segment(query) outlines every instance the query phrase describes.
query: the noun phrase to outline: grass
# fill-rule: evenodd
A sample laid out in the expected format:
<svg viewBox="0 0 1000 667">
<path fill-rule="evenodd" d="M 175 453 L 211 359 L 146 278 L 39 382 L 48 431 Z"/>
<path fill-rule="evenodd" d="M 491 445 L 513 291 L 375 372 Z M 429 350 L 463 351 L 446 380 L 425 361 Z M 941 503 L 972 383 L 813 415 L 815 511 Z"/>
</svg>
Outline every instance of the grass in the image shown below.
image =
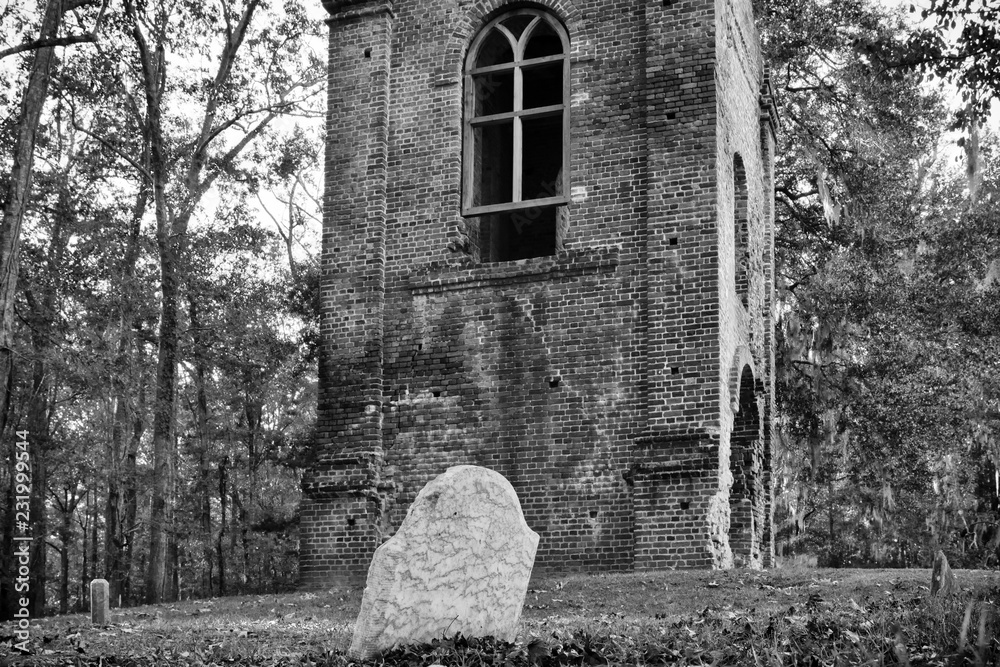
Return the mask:
<svg viewBox="0 0 1000 667">
<path fill-rule="evenodd" d="M 929 570 L 858 570 L 782 569 L 759 572 L 744 570 L 603 574 L 535 575 L 528 590 L 518 642 L 510 644 L 488 640 L 447 639 L 420 647 L 397 649 L 372 663 L 378 665 L 590 665 L 882 665 L 887 664 L 1000 666 L 1000 573 L 992 571 L 957 571 L 961 594 L 946 600 L 929 597 Z M 85 614 L 32 620 L 31 656 L 13 656 L 4 664 L 43 665 L 347 665 L 346 651 L 364 588 L 357 586 L 307 593 L 235 597 L 113 610 L 110 627 L 93 628 Z M 12 624 L 0 625 L 0 656 L 14 641 Z"/>
</svg>

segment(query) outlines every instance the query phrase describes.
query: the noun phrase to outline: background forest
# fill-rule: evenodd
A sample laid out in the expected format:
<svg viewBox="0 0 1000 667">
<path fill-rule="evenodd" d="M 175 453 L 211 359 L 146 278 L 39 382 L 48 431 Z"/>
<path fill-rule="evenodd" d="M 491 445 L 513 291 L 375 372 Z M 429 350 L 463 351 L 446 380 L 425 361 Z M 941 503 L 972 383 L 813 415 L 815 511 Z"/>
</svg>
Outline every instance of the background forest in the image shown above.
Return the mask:
<svg viewBox="0 0 1000 667">
<path fill-rule="evenodd" d="M 31 451 L 32 616 L 84 608 L 89 579 L 104 576 L 120 604 L 289 589 L 296 583 L 298 481 L 308 458 L 315 418 L 319 211 L 325 45 L 319 0 L 0 0 L 0 204 L 0 424 L 4 465 L 0 466 L 0 613 L 11 614 L 18 433 L 25 435 Z M 999 86 L 998 10 L 961 0 L 932 0 L 923 7 L 891 9 L 865 0 L 767 0 L 757 9 L 782 121 L 776 170 L 779 413 L 775 448 L 778 554 L 814 554 L 822 564 L 924 566 L 939 547 L 959 566 L 995 566 L 1000 555 L 1000 442 L 1000 152 L 987 118 Z"/>
</svg>

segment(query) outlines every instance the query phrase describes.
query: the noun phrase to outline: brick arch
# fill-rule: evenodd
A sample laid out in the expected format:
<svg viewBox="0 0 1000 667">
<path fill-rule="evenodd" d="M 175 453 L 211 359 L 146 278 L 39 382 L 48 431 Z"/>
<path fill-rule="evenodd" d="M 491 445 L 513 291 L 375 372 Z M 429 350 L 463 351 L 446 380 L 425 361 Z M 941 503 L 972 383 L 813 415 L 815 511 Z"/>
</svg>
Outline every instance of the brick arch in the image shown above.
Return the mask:
<svg viewBox="0 0 1000 667">
<path fill-rule="evenodd" d="M 508 9 L 534 6 L 547 9 L 563 22 L 571 32 L 580 19 L 579 12 L 571 0 L 532 0 L 528 2 L 520 0 L 477 0 L 471 4 L 469 15 L 476 24 L 475 29 L 478 30 L 497 14 Z"/>
<path fill-rule="evenodd" d="M 754 379 L 755 385 L 759 383 L 758 374 L 754 364 L 752 353 L 749 347 L 745 345 L 739 345 L 735 350 L 729 372 L 729 376 L 730 404 L 734 413 L 738 412 L 740 404 L 739 401 L 743 369 L 748 366 L 751 374 Z"/>
<path fill-rule="evenodd" d="M 534 0 L 530 2 L 515 0 L 475 0 L 464 12 L 463 20 L 458 21 L 455 29 L 450 36 L 441 55 L 439 74 L 441 78 L 453 78 L 456 83 L 461 81 L 461 75 L 467 50 L 473 38 L 489 21 L 502 11 L 525 7 L 545 8 L 564 24 L 572 46 L 575 36 L 579 36 L 583 30 L 583 24 L 580 12 L 571 0 Z"/>
</svg>

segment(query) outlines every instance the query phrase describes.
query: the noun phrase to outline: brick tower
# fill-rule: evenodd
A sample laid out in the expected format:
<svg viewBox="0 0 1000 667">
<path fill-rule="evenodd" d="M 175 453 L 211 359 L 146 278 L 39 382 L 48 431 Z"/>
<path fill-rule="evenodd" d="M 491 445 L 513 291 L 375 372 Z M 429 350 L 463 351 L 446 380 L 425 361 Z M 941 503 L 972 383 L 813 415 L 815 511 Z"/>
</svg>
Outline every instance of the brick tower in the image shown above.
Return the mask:
<svg viewBox="0 0 1000 667">
<path fill-rule="evenodd" d="M 365 574 L 373 550 L 396 529 L 422 485 L 454 464 L 477 464 L 502 472 L 519 493 L 528 525 L 541 536 L 535 567 L 574 570 L 765 566 L 772 562 L 770 452 L 773 395 L 773 156 L 776 119 L 749 0 L 646 0 L 612 3 L 601 0 L 324 0 L 330 31 L 319 416 L 316 457 L 303 483 L 300 572 L 305 587 Z"/>
</svg>

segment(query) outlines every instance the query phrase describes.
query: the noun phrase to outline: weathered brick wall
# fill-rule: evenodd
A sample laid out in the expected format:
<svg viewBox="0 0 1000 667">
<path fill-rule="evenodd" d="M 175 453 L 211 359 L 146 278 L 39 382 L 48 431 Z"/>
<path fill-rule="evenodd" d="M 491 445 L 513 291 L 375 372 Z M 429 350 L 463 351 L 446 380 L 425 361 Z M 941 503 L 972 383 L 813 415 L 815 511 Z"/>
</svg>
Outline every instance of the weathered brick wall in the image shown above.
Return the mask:
<svg viewBox="0 0 1000 667">
<path fill-rule="evenodd" d="M 321 299 L 321 347 L 319 376 L 318 433 L 316 459 L 303 481 L 300 538 L 300 578 L 303 584 L 313 585 L 366 569 L 374 548 L 382 541 L 385 497 L 377 492 L 382 484 L 382 359 L 385 289 L 386 202 L 389 107 L 389 60 L 394 19 L 387 7 L 375 2 L 344 2 L 330 25 L 328 105 Z"/>
<path fill-rule="evenodd" d="M 393 64 L 398 73 L 391 138 L 388 242 L 385 443 L 388 468 L 397 486 L 396 526 L 422 485 L 450 465 L 475 462 L 501 471 L 518 490 L 529 525 L 541 535 L 538 563 L 579 568 L 629 568 L 632 560 L 631 450 L 645 420 L 642 374 L 642 231 L 644 212 L 645 143 L 642 128 L 641 48 L 642 12 L 600 3 L 548 3 L 572 33 L 572 152 L 574 203 L 561 257 L 476 268 L 459 251 L 469 230 L 459 214 L 463 50 L 437 70 L 444 44 L 464 48 L 498 3 L 478 3 L 466 11 L 453 2 L 396 4 L 398 25 L 440 26 L 442 33 L 420 31 L 422 39 L 400 36 L 402 47 Z"/>
<path fill-rule="evenodd" d="M 517 489 L 529 525 L 540 534 L 538 566 L 579 569 L 729 566 L 730 434 L 734 421 L 735 378 L 748 366 L 765 394 L 769 383 L 770 240 L 766 140 L 758 107 L 762 73 L 749 0 L 608 3 L 601 0 L 546 0 L 536 3 L 563 21 L 571 42 L 571 191 L 562 246 L 557 256 L 490 264 L 478 262 L 476 225 L 461 216 L 462 72 L 466 47 L 483 24 L 510 3 L 499 0 L 325 0 L 331 15 L 331 72 L 322 296 L 324 307 L 318 461 L 304 484 L 302 571 L 304 584 L 365 571 L 371 551 L 401 520 L 421 486 L 453 464 L 472 463 L 500 470 Z M 748 301 L 740 304 L 735 288 L 733 153 L 743 158 L 747 176 Z"/>
<path fill-rule="evenodd" d="M 774 360 L 769 352 L 772 298 L 766 266 L 774 257 L 767 255 L 773 240 L 768 237 L 771 193 L 767 180 L 769 167 L 761 150 L 761 125 L 760 92 L 763 81 L 763 69 L 750 3 L 727 0 L 717 0 L 717 41 L 718 122 L 715 127 L 719 157 L 717 165 L 720 255 L 719 277 L 720 283 L 720 373 L 718 380 L 722 400 L 720 406 L 722 441 L 719 470 L 722 483 L 715 509 L 721 514 L 739 507 L 737 519 L 742 531 L 748 531 L 737 548 L 738 563 L 759 565 L 768 558 L 762 551 L 765 505 L 770 479 L 765 479 L 764 440 L 763 418 L 770 413 L 770 402 L 765 400 L 749 424 L 741 412 L 753 396 L 740 396 L 738 376 L 755 383 L 762 398 L 770 382 Z M 744 198 L 747 223 L 747 293 L 742 299 L 737 286 L 740 277 L 734 249 L 738 203 Z M 730 498 L 725 479 L 736 468 L 745 476 L 740 485 L 742 498 Z M 738 451 L 729 450 L 734 425 L 744 429 Z M 741 180 L 745 180 L 746 193 L 736 191 Z M 729 460 L 734 452 L 740 460 Z"/>
<path fill-rule="evenodd" d="M 645 69 L 646 126 L 649 202 L 647 224 L 648 327 L 646 361 L 649 380 L 647 431 L 636 451 L 636 568 L 654 568 L 666 566 L 705 567 L 717 564 L 711 534 L 725 528 L 705 525 L 718 485 L 718 416 L 719 276 L 720 241 L 717 230 L 716 143 L 717 94 L 715 79 L 715 7 L 712 0 L 682 3 L 648 2 L 644 7 L 647 30 Z"/>
<path fill-rule="evenodd" d="M 527 522 L 540 536 L 537 562 L 581 568 L 613 567 L 620 569 L 631 566 L 630 489 L 626 480 L 633 437 L 641 424 L 636 391 L 628 380 L 635 375 L 635 287 L 619 273 L 621 256 L 614 250 L 591 252 L 570 250 L 567 256 L 501 268 L 433 269 L 413 273 L 399 294 L 400 310 L 387 338 L 385 375 L 394 392 L 387 398 L 384 433 L 388 467 L 400 490 L 392 522 L 397 525 L 420 488 L 450 465 L 470 463 L 498 470 L 518 489 Z"/>
</svg>

